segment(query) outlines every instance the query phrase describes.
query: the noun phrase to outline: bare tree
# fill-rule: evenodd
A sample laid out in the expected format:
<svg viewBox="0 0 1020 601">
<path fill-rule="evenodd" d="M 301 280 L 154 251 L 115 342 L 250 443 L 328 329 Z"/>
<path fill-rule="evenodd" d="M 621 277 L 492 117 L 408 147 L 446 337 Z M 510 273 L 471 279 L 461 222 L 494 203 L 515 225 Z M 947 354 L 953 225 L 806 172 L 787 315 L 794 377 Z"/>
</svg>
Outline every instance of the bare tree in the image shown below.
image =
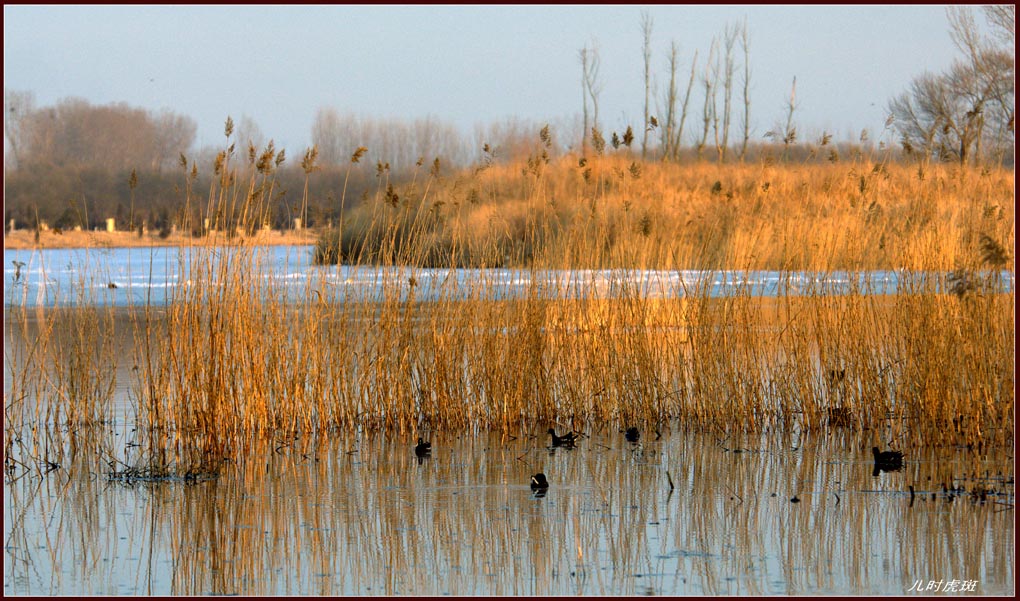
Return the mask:
<svg viewBox="0 0 1020 601">
<path fill-rule="evenodd" d="M 312 142 L 319 152 L 319 160 L 323 165 L 336 166 L 348 164 L 351 153 L 360 147 L 367 147 L 367 162 L 390 164 L 393 171 L 411 169 L 420 158 L 442 156 L 444 164 L 464 164 L 473 154 L 470 141 L 461 137 L 456 127 L 433 116 L 427 116 L 413 121 L 383 120 L 351 114 L 341 114 L 331 107 L 318 109 L 312 128 Z"/>
<path fill-rule="evenodd" d="M 643 39 L 644 79 L 645 94 L 644 111 L 644 131 L 642 145 L 642 159 L 646 159 L 649 125 L 650 74 L 651 50 L 652 19 L 647 11 L 643 11 L 641 24 Z"/>
<path fill-rule="evenodd" d="M 743 136 L 740 155 L 740 160 L 744 161 L 746 154 L 750 133 L 749 116 L 750 106 L 749 85 L 751 72 L 749 65 L 749 38 L 746 17 L 741 30 L 741 45 L 744 57 L 743 99 L 744 104 L 743 125 Z"/>
<path fill-rule="evenodd" d="M 787 106 L 788 110 L 786 123 L 783 129 L 783 135 L 784 151 L 783 158 L 786 159 L 789 147 L 796 141 L 796 128 L 793 122 L 793 118 L 796 107 L 796 76 L 794 76 L 791 88 L 791 95 Z"/>
<path fill-rule="evenodd" d="M 261 150 L 265 145 L 265 136 L 255 120 L 251 117 L 243 114 L 237 124 L 235 138 L 242 150 L 251 147 Z"/>
<path fill-rule="evenodd" d="M 906 150 L 917 148 L 930 157 L 956 160 L 963 164 L 969 163 L 973 155 L 980 155 L 982 134 L 990 121 L 997 123 L 1000 136 L 1012 135 L 1013 110 L 988 101 L 998 96 L 1012 98 L 1012 91 L 1004 90 L 1006 82 L 1000 81 L 991 88 L 983 81 L 980 73 L 964 62 L 956 62 L 949 72 L 941 75 L 925 74 L 913 80 L 909 91 L 892 100 L 890 109 Z M 997 66 L 1003 73 L 1012 71 L 1011 64 L 1002 59 Z M 994 68 L 990 56 L 983 58 L 989 67 Z M 1010 72 L 1008 76 L 1010 86 L 1013 78 Z"/>
<path fill-rule="evenodd" d="M 1015 5 L 994 5 L 982 7 L 986 14 L 986 19 L 992 27 L 1000 41 L 1008 47 L 1015 47 Z"/>
<path fill-rule="evenodd" d="M 715 50 L 715 62 L 712 66 L 710 75 L 712 79 L 711 88 L 711 119 L 713 135 L 713 141 L 718 155 L 721 155 L 720 130 L 719 122 L 718 103 L 717 104 L 719 86 L 722 70 L 722 53 L 719 49 L 718 38 L 713 39 L 713 50 Z"/>
<path fill-rule="evenodd" d="M 341 161 L 341 137 L 340 133 L 341 123 L 341 118 L 338 112 L 332 107 L 320 107 L 316 112 L 312 127 L 312 142 L 314 147 L 318 149 L 318 158 L 324 165 L 339 165 Z"/>
<path fill-rule="evenodd" d="M 597 43 L 593 41 L 590 65 L 590 70 L 586 78 L 587 82 L 587 87 L 592 103 L 593 114 L 592 127 L 601 129 L 599 121 L 599 97 L 602 90 L 602 83 L 599 78 L 600 60 Z"/>
<path fill-rule="evenodd" d="M 501 121 L 497 121 L 486 124 L 476 124 L 472 152 L 475 157 L 483 155 L 487 163 L 526 157 L 538 149 L 535 139 L 534 132 L 541 128 L 542 124 L 515 117 L 509 117 Z"/>
<path fill-rule="evenodd" d="M 159 172 L 175 163 L 180 154 L 185 153 L 192 147 L 196 138 L 197 124 L 194 119 L 189 116 L 176 114 L 168 110 L 163 110 L 159 115 L 154 117 L 156 131 L 155 135 L 154 154 L 152 161 L 154 171 Z"/>
<path fill-rule="evenodd" d="M 739 32 L 738 26 L 734 24 L 726 27 L 724 34 L 724 62 L 725 68 L 723 77 L 724 99 L 722 134 L 721 144 L 718 148 L 719 156 L 719 162 L 724 162 L 728 146 L 729 132 L 731 117 L 731 105 L 733 82 L 735 71 L 734 48 Z"/>
<path fill-rule="evenodd" d="M 599 80 L 599 72 L 600 62 L 597 43 L 593 42 L 591 47 L 585 46 L 579 53 L 579 57 L 582 67 L 583 122 L 582 143 L 582 154 L 586 154 L 588 137 L 592 129 L 598 129 L 598 101 L 602 86 Z M 588 103 L 590 99 L 592 110 L 591 128 L 589 128 L 589 120 Z"/>
<path fill-rule="evenodd" d="M 1012 149 L 1015 138 L 1014 130 L 1015 66 L 1012 26 L 997 19 L 1006 12 L 986 11 L 986 16 L 998 33 L 1000 45 L 981 34 L 969 10 L 955 7 L 948 10 L 951 38 L 964 57 L 953 64 L 947 72 L 940 74 L 926 73 L 912 81 L 909 90 L 891 101 L 889 107 L 904 148 L 907 152 L 920 151 L 924 159 L 933 158 L 956 161 L 966 164 L 989 153 L 984 140 L 986 133 L 991 134 L 992 154 L 1003 160 Z"/>
<path fill-rule="evenodd" d="M 703 119 L 703 128 L 700 140 L 697 145 L 697 153 L 699 160 L 702 156 L 706 144 L 709 131 L 714 119 L 715 105 L 714 106 L 715 94 L 714 90 L 717 73 L 717 67 L 715 58 L 718 40 L 714 37 L 710 49 L 709 56 L 705 66 L 705 70 L 702 79 L 704 90 Z"/>
<path fill-rule="evenodd" d="M 678 160 L 681 147 L 691 94 L 694 86 L 698 54 L 696 50 L 692 60 L 690 74 L 683 101 L 678 111 L 676 104 L 678 100 L 678 93 L 676 81 L 677 71 L 679 67 L 679 45 L 672 41 L 669 59 L 670 83 L 665 98 L 667 115 L 665 124 L 662 131 L 663 160 Z"/>
<path fill-rule="evenodd" d="M 5 114 L 4 123 L 5 135 L 11 150 L 11 167 L 16 168 L 21 165 L 21 157 L 19 152 L 23 145 L 25 139 L 29 134 L 30 121 L 35 112 L 35 98 L 32 92 L 24 91 L 5 90 Z"/>
<path fill-rule="evenodd" d="M 677 43 L 673 40 L 668 61 L 670 77 L 665 99 L 666 118 L 661 133 L 662 139 L 663 161 L 671 159 L 673 155 L 674 132 L 676 124 L 678 95 L 677 93 L 676 78 L 679 61 L 679 48 Z"/>
<path fill-rule="evenodd" d="M 694 85 L 698 53 L 696 50 L 692 60 L 690 74 L 684 100 L 681 107 L 681 113 L 677 129 L 674 146 L 674 159 L 677 159 L 683 135 L 685 121 L 688 114 L 688 110 L 689 102 Z"/>
<path fill-rule="evenodd" d="M 986 11 L 985 15 L 1000 41 L 1005 42 L 1005 46 L 997 46 L 993 39 L 981 35 L 970 8 L 952 7 L 947 9 L 950 26 L 950 37 L 967 59 L 961 64 L 954 64 L 949 73 L 954 92 L 965 99 L 970 109 L 964 116 L 967 122 L 962 129 L 973 134 L 974 155 L 980 157 L 986 126 L 1001 133 L 997 141 L 1001 146 L 1004 129 L 1013 130 L 1014 108 L 1015 38 L 1014 34 L 1015 5 L 998 11 Z M 967 152 L 961 147 L 961 162 L 965 162 L 963 155 Z M 1004 24 L 1001 19 L 1007 16 L 1010 22 Z"/>
<path fill-rule="evenodd" d="M 583 157 L 587 154 L 587 142 L 589 129 L 588 125 L 589 121 L 588 96 L 587 85 L 587 75 L 589 68 L 589 50 L 586 45 L 579 52 L 579 58 L 582 68 L 582 76 L 581 80 L 582 88 L 582 111 L 583 117 L 581 147 L 581 153 Z"/>
</svg>

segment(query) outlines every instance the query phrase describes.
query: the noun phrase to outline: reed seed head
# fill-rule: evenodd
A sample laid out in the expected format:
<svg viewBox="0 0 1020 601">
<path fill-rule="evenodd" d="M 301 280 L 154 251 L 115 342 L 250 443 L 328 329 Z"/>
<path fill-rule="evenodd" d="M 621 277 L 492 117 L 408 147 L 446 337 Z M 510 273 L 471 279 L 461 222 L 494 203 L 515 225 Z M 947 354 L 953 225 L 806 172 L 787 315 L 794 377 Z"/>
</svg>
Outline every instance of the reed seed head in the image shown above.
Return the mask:
<svg viewBox="0 0 1020 601">
<path fill-rule="evenodd" d="M 634 135 L 632 127 L 628 125 L 628 126 L 623 136 L 622 142 L 626 147 L 630 148 L 634 140 Z"/>
<path fill-rule="evenodd" d="M 318 154 L 317 145 L 313 145 L 312 148 L 307 149 L 302 160 L 301 165 L 303 172 L 307 175 L 320 168 L 316 165 Z"/>
</svg>

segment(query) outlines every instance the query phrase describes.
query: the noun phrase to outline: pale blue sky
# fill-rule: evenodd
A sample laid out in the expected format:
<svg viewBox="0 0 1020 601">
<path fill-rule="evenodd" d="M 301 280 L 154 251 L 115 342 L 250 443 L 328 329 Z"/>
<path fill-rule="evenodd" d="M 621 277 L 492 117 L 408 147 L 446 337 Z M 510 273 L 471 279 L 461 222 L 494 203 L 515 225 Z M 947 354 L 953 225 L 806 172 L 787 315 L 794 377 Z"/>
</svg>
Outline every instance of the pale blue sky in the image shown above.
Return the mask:
<svg viewBox="0 0 1020 601">
<path fill-rule="evenodd" d="M 221 143 L 224 117 L 251 116 L 265 135 L 295 155 L 311 143 L 311 127 L 317 108 L 324 106 L 380 118 L 437 116 L 470 132 L 473 125 L 515 116 L 536 121 L 565 119 L 581 111 L 579 48 L 597 39 L 602 67 L 601 119 L 606 130 L 640 125 L 643 108 L 641 6 L 221 6 L 217 7 L 137 6 L 4 6 L 4 84 L 7 89 L 34 91 L 38 105 L 48 105 L 72 95 L 97 103 L 122 102 L 151 109 L 168 108 L 198 121 L 198 145 Z M 757 139 L 783 118 L 793 76 L 797 76 L 797 121 L 802 136 L 829 130 L 840 140 L 867 127 L 877 140 L 884 124 L 889 98 L 905 90 L 913 76 L 946 68 L 955 57 L 944 6 L 645 6 L 653 18 L 653 71 L 659 94 L 667 86 L 666 55 L 671 39 L 679 43 L 684 74 L 696 49 L 702 65 L 713 35 L 721 34 L 726 24 L 747 18 L 751 41 L 752 128 Z"/>
</svg>

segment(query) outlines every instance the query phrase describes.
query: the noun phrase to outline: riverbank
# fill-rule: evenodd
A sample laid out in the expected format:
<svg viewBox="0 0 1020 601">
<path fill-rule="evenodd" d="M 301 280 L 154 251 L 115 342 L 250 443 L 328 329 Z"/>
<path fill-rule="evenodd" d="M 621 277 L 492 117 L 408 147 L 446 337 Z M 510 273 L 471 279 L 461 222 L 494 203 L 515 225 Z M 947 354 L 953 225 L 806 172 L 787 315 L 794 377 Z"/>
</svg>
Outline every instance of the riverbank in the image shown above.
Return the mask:
<svg viewBox="0 0 1020 601">
<path fill-rule="evenodd" d="M 34 230 L 17 230 L 4 233 L 4 248 L 11 250 L 79 248 L 104 248 L 169 247 L 199 245 L 222 245 L 248 241 L 261 245 L 314 245 L 319 234 L 313 230 L 296 231 L 290 230 L 281 232 L 277 230 L 259 231 L 253 237 L 241 236 L 229 240 L 223 232 L 213 233 L 201 238 L 197 238 L 181 233 L 175 233 L 163 239 L 155 231 L 139 236 L 136 232 L 78 231 L 65 231 L 58 234 L 52 230 L 40 232 L 36 242 Z"/>
</svg>

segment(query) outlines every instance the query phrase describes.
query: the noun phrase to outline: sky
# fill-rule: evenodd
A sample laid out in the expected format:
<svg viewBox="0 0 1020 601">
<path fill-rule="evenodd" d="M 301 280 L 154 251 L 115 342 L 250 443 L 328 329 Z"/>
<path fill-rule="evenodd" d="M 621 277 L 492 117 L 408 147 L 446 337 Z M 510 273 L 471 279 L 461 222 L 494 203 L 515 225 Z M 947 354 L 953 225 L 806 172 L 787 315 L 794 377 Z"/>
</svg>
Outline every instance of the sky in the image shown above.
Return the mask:
<svg viewBox="0 0 1020 601">
<path fill-rule="evenodd" d="M 874 140 L 895 140 L 891 133 L 881 138 L 890 99 L 906 90 L 914 76 L 946 69 L 959 54 L 950 40 L 945 6 L 534 6 L 4 6 L 4 90 L 33 91 L 38 106 L 48 106 L 73 95 L 97 104 L 120 102 L 157 111 L 166 108 L 197 120 L 199 146 L 221 143 L 226 116 L 252 118 L 263 134 L 296 156 L 311 144 L 311 126 L 319 107 L 383 119 L 434 116 L 469 133 L 476 126 L 515 117 L 536 122 L 563 122 L 581 115 L 580 48 L 597 43 L 601 64 L 600 118 L 605 131 L 641 127 L 644 98 L 641 19 L 643 9 L 652 16 L 652 69 L 659 107 L 653 102 L 651 114 L 663 114 L 661 96 L 668 83 L 667 56 L 671 41 L 679 44 L 683 87 L 695 50 L 702 66 L 713 38 L 728 25 L 746 19 L 750 38 L 752 138 L 758 138 L 784 119 L 794 76 L 797 106 L 794 119 L 802 138 L 828 132 L 837 140 L 854 139 L 866 127 Z"/>
</svg>

